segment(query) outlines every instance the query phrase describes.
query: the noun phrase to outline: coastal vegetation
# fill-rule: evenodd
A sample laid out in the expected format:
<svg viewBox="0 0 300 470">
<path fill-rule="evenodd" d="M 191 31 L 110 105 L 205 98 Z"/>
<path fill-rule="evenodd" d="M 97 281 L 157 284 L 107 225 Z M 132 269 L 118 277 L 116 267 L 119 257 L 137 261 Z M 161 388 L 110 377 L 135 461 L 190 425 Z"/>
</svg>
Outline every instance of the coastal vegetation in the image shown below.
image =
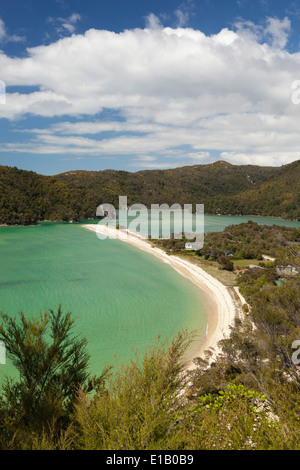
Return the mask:
<svg viewBox="0 0 300 470">
<path fill-rule="evenodd" d="M 115 170 L 93 171 L 74 171 L 52 176 L 46 176 L 12 167 L 0 166 L 0 224 L 15 225 L 35 224 L 44 220 L 69 222 L 84 219 L 95 218 L 96 209 L 100 204 L 109 203 L 118 208 L 119 195 L 128 195 L 128 205 L 139 203 L 146 205 L 165 203 L 171 205 L 175 202 L 180 205 L 189 204 L 205 204 L 205 214 L 244 215 L 257 215 L 274 216 L 294 220 L 300 220 L 300 160 L 280 167 L 261 167 L 253 165 L 232 165 L 223 161 L 205 165 L 198 165 L 166 170 L 146 170 L 133 173 Z"/>
<path fill-rule="evenodd" d="M 248 266 L 257 266 L 262 269 L 267 267 L 271 273 L 271 268 L 284 271 L 284 266 L 293 266 L 296 271 L 300 265 L 300 256 L 299 252 L 300 240 L 300 232 L 299 228 L 274 225 L 270 226 L 257 224 L 256 222 L 250 221 L 246 223 L 228 226 L 221 232 L 205 233 L 205 242 L 203 247 L 195 252 L 186 248 L 186 243 L 193 243 L 193 240 L 187 240 L 184 235 L 180 238 L 172 236 L 170 239 L 162 239 L 151 240 L 154 245 L 159 247 L 171 254 L 180 254 L 188 257 L 194 261 L 202 262 L 204 267 L 208 264 L 215 265 L 222 269 L 241 271 Z"/>
<path fill-rule="evenodd" d="M 220 351 L 215 358 L 209 349 L 203 357 L 195 359 L 193 369 L 186 369 L 186 355 L 189 347 L 195 339 L 195 332 L 181 330 L 170 342 L 159 337 L 144 351 L 135 351 L 132 360 L 125 364 L 114 364 L 99 373 L 99 377 L 89 377 L 85 340 L 72 335 L 73 321 L 71 313 L 64 314 L 62 308 L 28 319 L 22 314 L 15 319 L 1 314 L 0 340 L 6 343 L 8 353 L 19 372 L 19 378 L 3 385 L 0 406 L 0 449 L 120 450 L 300 450 L 300 355 L 298 343 L 300 336 L 300 230 L 293 228 L 259 226 L 253 222 L 249 223 L 226 227 L 222 233 L 208 233 L 204 247 L 196 253 L 184 249 L 184 240 L 157 240 L 152 242 L 172 255 L 183 256 L 198 263 L 214 263 L 222 273 L 227 268 L 219 262 L 221 256 L 227 256 L 235 268 L 230 272 L 246 301 L 243 317 L 236 319 L 228 337 L 220 341 Z M 258 265 L 250 265 L 254 258 Z M 236 262 L 244 265 L 236 269 Z"/>
</svg>

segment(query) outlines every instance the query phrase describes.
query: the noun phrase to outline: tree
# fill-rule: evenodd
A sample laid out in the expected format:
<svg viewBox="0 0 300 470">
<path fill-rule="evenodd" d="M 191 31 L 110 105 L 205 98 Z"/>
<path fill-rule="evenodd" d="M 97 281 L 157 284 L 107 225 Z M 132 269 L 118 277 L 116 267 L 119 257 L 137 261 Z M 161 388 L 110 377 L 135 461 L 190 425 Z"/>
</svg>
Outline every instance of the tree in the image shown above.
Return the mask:
<svg viewBox="0 0 300 470">
<path fill-rule="evenodd" d="M 183 393 L 188 385 L 185 372 L 186 362 L 186 352 L 191 343 L 193 335 L 185 330 L 180 332 L 171 342 L 158 340 L 146 349 L 141 359 L 137 352 L 129 364 L 121 365 L 108 379 L 108 386 L 106 390 L 102 390 L 90 399 L 83 390 L 78 392 L 78 399 L 73 416 L 73 421 L 75 434 L 74 443 L 76 449 L 93 450 L 129 450 L 176 449 L 181 444 L 184 433 L 177 425 L 176 417 L 183 409 Z"/>
<path fill-rule="evenodd" d="M 220 269 L 228 270 L 229 271 L 233 271 L 234 267 L 234 265 L 230 259 L 226 256 L 225 255 L 221 255 L 217 260 L 220 265 Z"/>
<path fill-rule="evenodd" d="M 89 387 L 87 367 L 89 356 L 86 350 L 87 341 L 72 334 L 74 323 L 70 312 L 64 315 L 60 305 L 56 313 L 52 310 L 47 313 L 41 314 L 36 318 L 27 319 L 22 311 L 17 318 L 12 318 L 5 314 L 1 313 L 0 338 L 5 344 L 8 355 L 19 373 L 19 381 L 8 379 L 3 386 L 2 405 L 3 416 L 7 418 L 19 428 L 30 428 L 36 431 L 45 427 L 55 420 L 63 423 L 73 405 L 73 401 L 78 387 Z"/>
</svg>

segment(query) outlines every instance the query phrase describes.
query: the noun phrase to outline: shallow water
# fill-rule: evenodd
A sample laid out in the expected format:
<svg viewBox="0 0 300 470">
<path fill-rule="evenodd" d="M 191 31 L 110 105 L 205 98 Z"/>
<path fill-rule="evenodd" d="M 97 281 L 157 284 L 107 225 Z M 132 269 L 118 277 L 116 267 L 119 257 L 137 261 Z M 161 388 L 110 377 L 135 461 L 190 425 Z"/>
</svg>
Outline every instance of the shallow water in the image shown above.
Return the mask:
<svg viewBox="0 0 300 470">
<path fill-rule="evenodd" d="M 56 309 L 60 303 L 64 311 L 70 310 L 76 318 L 76 331 L 87 338 L 91 370 L 93 374 L 100 373 L 106 362 L 115 363 L 115 353 L 119 363 L 127 360 L 132 354 L 132 346 L 142 350 L 159 335 L 169 338 L 173 337 L 181 327 L 198 328 L 200 333 L 204 334 L 206 327 L 206 313 L 200 290 L 168 265 L 149 254 L 117 240 L 99 240 L 95 234 L 74 224 L 45 223 L 34 227 L 0 227 L 0 311 L 15 316 L 20 310 L 29 316 L 35 316 L 46 310 Z M 12 372 L 11 365 L 0 365 L 0 376 Z"/>
<path fill-rule="evenodd" d="M 91 373 L 99 374 L 106 363 L 114 364 L 116 355 L 119 363 L 128 360 L 132 355 L 132 346 L 141 351 L 159 335 L 170 339 L 182 328 L 197 329 L 200 336 L 205 334 L 207 323 L 207 315 L 202 291 L 165 263 L 151 255 L 118 240 L 99 240 L 95 233 L 83 229 L 80 224 L 43 223 L 33 227 L 0 227 L 0 311 L 15 316 L 20 310 L 29 316 L 36 316 L 41 312 L 56 308 L 61 304 L 64 311 L 70 310 L 76 319 L 76 332 L 87 338 Z M 291 222 L 269 217 L 231 216 L 205 216 L 205 232 L 223 230 L 226 226 L 251 220 L 268 225 L 274 224 L 300 227 L 300 222 Z M 6 364 L 0 366 L 0 382 L 6 374 L 13 375 L 14 371 L 7 357 Z"/>
</svg>

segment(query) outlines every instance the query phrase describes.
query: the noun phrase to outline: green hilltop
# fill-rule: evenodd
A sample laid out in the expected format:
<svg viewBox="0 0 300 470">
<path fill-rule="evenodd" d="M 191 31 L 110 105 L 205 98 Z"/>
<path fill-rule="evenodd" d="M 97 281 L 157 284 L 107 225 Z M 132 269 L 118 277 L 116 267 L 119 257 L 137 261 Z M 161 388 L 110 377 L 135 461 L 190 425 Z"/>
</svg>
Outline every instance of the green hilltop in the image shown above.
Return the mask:
<svg viewBox="0 0 300 470">
<path fill-rule="evenodd" d="M 163 170 L 147 170 L 132 172 L 112 170 L 96 171 L 72 171 L 52 176 L 44 176 L 31 171 L 21 170 L 15 167 L 0 166 L 0 224 L 15 225 L 34 224 L 41 220 L 62 221 L 76 221 L 95 217 L 96 208 L 103 203 L 109 203 L 118 207 L 118 199 L 120 195 L 128 196 L 128 204 L 139 203 L 144 204 L 148 207 L 152 204 L 200 204 L 205 204 L 205 214 L 255 215 L 274 216 L 296 220 L 300 220 L 300 160 L 280 167 L 268 167 L 252 165 L 233 165 L 223 161 L 203 165 L 187 166 L 179 168 Z"/>
</svg>

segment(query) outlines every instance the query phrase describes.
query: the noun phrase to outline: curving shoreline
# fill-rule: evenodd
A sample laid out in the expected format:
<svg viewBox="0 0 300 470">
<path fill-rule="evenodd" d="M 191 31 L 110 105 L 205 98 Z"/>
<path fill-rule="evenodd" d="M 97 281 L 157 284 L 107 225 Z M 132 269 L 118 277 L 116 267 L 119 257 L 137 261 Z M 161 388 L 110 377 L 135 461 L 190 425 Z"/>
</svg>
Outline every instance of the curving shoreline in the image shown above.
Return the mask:
<svg viewBox="0 0 300 470">
<path fill-rule="evenodd" d="M 161 260 L 168 263 L 172 267 L 202 290 L 206 295 L 206 302 L 209 303 L 208 308 L 208 322 L 206 336 L 200 340 L 194 348 L 189 361 L 192 368 L 192 359 L 203 355 L 204 351 L 209 349 L 212 353 L 211 360 L 215 358 L 219 351 L 218 342 L 229 335 L 230 327 L 233 323 L 235 318 L 242 314 L 241 303 L 235 300 L 229 290 L 230 289 L 198 266 L 175 255 L 170 256 L 165 252 L 159 248 L 154 247 L 138 234 L 125 230 L 98 224 L 86 224 L 81 226 L 96 233 L 100 237 L 114 238 L 126 242 L 155 256 Z"/>
</svg>

